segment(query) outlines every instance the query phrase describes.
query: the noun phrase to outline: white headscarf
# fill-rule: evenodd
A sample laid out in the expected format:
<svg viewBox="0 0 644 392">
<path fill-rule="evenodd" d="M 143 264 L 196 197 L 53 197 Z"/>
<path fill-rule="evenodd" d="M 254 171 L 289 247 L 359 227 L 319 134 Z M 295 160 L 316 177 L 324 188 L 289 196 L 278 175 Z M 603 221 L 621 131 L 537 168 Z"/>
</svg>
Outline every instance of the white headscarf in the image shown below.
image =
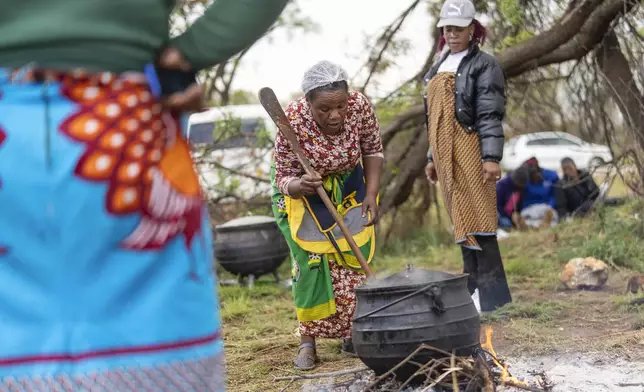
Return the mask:
<svg viewBox="0 0 644 392">
<path fill-rule="evenodd" d="M 306 71 L 302 79 L 301 87 L 304 94 L 308 94 L 311 90 L 340 81 L 348 81 L 348 76 L 346 71 L 339 65 L 326 61 L 321 61 L 314 65 Z"/>
</svg>

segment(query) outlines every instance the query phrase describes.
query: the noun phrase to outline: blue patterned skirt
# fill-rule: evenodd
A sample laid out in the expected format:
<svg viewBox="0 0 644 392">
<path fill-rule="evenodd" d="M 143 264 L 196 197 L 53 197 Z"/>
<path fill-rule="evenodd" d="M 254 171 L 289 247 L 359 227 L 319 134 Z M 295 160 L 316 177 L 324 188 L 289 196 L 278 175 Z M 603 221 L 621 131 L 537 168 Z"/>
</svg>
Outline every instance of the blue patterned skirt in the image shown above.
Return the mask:
<svg viewBox="0 0 644 392">
<path fill-rule="evenodd" d="M 8 71 L 0 69 L 0 391 L 224 391 L 223 347 L 215 281 L 212 271 L 211 231 L 197 176 L 176 117 L 160 107 L 139 75 L 89 74 L 41 74 L 32 72 L 14 79 Z"/>
</svg>

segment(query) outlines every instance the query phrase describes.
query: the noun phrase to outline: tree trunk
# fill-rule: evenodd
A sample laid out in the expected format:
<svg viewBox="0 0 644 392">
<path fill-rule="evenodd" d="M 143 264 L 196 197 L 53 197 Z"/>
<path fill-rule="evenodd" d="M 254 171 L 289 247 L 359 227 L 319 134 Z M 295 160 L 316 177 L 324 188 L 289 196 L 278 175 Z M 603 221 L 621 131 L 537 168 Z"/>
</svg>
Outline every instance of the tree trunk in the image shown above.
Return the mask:
<svg viewBox="0 0 644 392">
<path fill-rule="evenodd" d="M 639 147 L 639 152 L 644 151 L 644 94 L 638 87 L 629 63 L 621 48 L 618 38 L 614 30 L 611 30 L 604 38 L 596 53 L 595 57 L 600 70 L 603 74 L 605 83 L 610 93 L 620 110 L 628 127 L 632 132 Z M 637 170 L 641 179 L 644 179 L 644 167 L 638 164 Z"/>
<path fill-rule="evenodd" d="M 599 48 L 596 53 L 596 59 L 600 69 L 605 78 L 605 82 L 613 98 L 620 110 L 628 126 L 632 131 L 639 145 L 640 149 L 644 151 L 644 94 L 639 90 L 628 61 L 623 53 L 618 39 L 615 32 L 612 29 L 604 38 Z"/>
</svg>

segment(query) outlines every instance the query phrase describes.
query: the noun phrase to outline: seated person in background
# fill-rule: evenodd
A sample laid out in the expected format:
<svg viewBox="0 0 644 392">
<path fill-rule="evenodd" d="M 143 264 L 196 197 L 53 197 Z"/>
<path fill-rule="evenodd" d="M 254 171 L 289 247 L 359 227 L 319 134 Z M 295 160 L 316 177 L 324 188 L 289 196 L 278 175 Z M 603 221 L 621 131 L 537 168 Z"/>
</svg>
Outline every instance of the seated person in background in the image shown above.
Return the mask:
<svg viewBox="0 0 644 392">
<path fill-rule="evenodd" d="M 536 158 L 531 158 L 522 165 L 528 168 L 529 176 L 529 180 L 521 194 L 521 199 L 519 203 L 520 213 L 513 215 L 513 221 L 516 226 L 523 230 L 530 228 L 545 228 L 553 226 L 558 223 L 558 214 L 556 208 L 555 184 L 559 183 L 559 178 L 556 172 L 548 169 L 541 169 Z"/>
<path fill-rule="evenodd" d="M 507 230 L 513 228 L 512 215 L 518 208 L 518 204 L 520 200 L 522 191 L 528 181 L 528 170 L 526 166 L 522 166 L 508 174 L 496 184 L 497 199 L 498 223 L 499 228 Z"/>
<path fill-rule="evenodd" d="M 588 172 L 578 169 L 574 161 L 567 157 L 561 160 L 561 165 L 564 175 L 560 184 L 556 187 L 558 212 L 561 217 L 574 215 L 583 216 L 587 214 L 600 194 L 599 188 L 592 177 Z"/>
</svg>

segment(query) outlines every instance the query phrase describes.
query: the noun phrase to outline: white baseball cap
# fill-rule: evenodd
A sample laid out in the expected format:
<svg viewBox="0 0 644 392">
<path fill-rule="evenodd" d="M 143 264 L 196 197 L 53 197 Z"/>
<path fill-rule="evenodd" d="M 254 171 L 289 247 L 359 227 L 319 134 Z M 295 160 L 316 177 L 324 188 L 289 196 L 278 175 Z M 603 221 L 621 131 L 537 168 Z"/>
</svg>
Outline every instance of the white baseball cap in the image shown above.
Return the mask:
<svg viewBox="0 0 644 392">
<path fill-rule="evenodd" d="M 441 9 L 439 22 L 438 22 L 437 27 L 453 26 L 462 27 L 466 27 L 471 24 L 475 17 L 475 8 L 473 4 L 470 0 L 446 0 Z"/>
</svg>

